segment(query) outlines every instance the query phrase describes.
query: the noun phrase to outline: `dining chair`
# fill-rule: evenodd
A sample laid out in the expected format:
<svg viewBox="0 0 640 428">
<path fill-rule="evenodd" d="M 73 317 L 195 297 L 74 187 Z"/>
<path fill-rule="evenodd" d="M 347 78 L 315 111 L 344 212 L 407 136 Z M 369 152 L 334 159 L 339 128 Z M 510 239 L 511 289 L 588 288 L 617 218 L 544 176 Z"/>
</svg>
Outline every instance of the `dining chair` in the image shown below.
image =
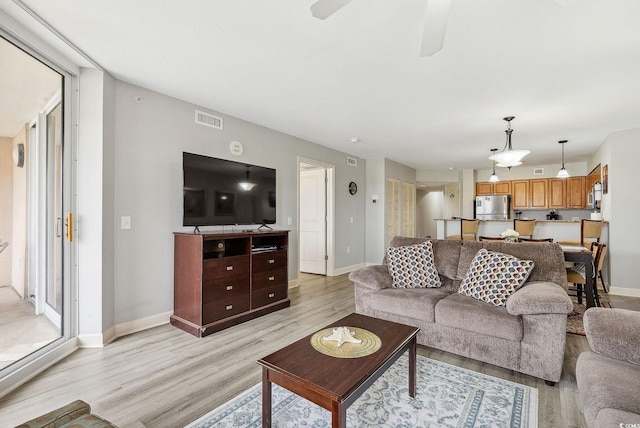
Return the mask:
<svg viewBox="0 0 640 428">
<path fill-rule="evenodd" d="M 480 236 L 479 239 L 479 241 L 505 241 L 505 239 L 501 237 L 496 237 Z"/>
<path fill-rule="evenodd" d="M 567 268 L 567 282 L 575 285 L 576 294 L 569 294 L 572 296 L 576 296 L 579 304 L 582 304 L 582 298 L 583 286 L 586 285 L 585 268 L 584 264 L 577 264 L 572 267 Z M 594 265 L 594 269 L 593 273 L 595 277 L 603 265 L 604 257 L 606 253 L 606 244 L 594 242 L 591 245 L 592 256 Z M 600 306 L 600 297 L 597 288 L 597 276 L 594 282 L 594 299 L 597 306 Z"/>
<path fill-rule="evenodd" d="M 600 240 L 604 222 L 602 220 L 598 220 L 582 219 L 580 227 L 580 241 L 561 241 L 560 244 L 565 245 L 578 245 L 589 249 L 589 245 L 593 242 L 600 242 Z"/>
<path fill-rule="evenodd" d="M 479 220 L 472 219 L 468 219 L 460 218 L 460 227 L 461 233 L 458 235 L 450 235 L 445 239 L 456 240 L 477 240 L 477 233 L 479 225 Z"/>
<path fill-rule="evenodd" d="M 554 238 L 541 238 L 537 239 L 531 238 L 519 238 L 518 241 L 521 242 L 554 242 L 553 239 Z"/>
<path fill-rule="evenodd" d="M 529 220 L 513 219 L 514 227 L 513 225 L 514 230 L 518 232 L 520 237 L 527 236 L 532 239 L 536 223 L 536 220 Z"/>
</svg>

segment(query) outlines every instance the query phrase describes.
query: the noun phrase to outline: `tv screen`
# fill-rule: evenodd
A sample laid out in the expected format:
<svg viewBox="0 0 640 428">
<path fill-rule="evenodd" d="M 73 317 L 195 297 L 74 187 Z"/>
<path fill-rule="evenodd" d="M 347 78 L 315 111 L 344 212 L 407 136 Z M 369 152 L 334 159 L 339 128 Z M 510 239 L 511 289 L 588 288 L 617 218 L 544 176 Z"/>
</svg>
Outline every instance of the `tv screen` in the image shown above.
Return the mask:
<svg viewBox="0 0 640 428">
<path fill-rule="evenodd" d="M 271 224 L 276 223 L 276 169 L 183 152 L 183 226 L 193 226 Z"/>
</svg>

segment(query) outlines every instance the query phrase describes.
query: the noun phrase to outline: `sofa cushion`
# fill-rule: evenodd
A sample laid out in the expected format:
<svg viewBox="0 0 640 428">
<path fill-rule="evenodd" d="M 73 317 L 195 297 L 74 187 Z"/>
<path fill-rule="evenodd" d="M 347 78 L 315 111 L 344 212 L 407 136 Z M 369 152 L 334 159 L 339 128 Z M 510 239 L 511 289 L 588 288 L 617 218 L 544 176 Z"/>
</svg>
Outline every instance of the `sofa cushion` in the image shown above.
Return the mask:
<svg viewBox="0 0 640 428">
<path fill-rule="evenodd" d="M 504 307 L 497 307 L 469 297 L 454 293 L 440 300 L 437 304 L 435 310 L 435 320 L 438 324 L 479 334 L 515 341 L 521 341 L 523 336 L 523 327 L 521 317 L 509 314 Z"/>
<path fill-rule="evenodd" d="M 534 266 L 533 262 L 529 260 L 522 260 L 506 254 L 481 249 L 475 256 L 459 288 L 459 293 L 497 306 L 504 306 L 509 296 L 524 284 Z"/>
<path fill-rule="evenodd" d="M 409 246 L 399 247 L 389 247 L 387 250 L 388 268 L 390 274 L 393 279 L 393 287 L 400 288 L 425 288 L 439 287 L 442 285 L 434 263 L 432 244 L 429 240 L 428 242 Z"/>
<path fill-rule="evenodd" d="M 607 408 L 608 409 L 603 409 L 598 412 L 596 419 L 592 428 L 628 427 L 640 427 L 640 414 L 629 412 L 622 410 Z"/>
<path fill-rule="evenodd" d="M 451 294 L 445 290 L 437 288 L 432 288 L 428 289 L 422 288 L 406 289 L 388 288 L 371 294 L 369 298 L 370 307 L 377 312 L 388 313 L 433 323 L 435 319 L 435 307 L 437 302 Z"/>
<path fill-rule="evenodd" d="M 580 397 L 584 407 L 584 415 L 588 426 L 593 426 L 600 411 L 608 408 L 622 410 L 640 415 L 640 401 L 637 397 L 636 391 L 640 391 L 640 369 L 638 365 L 597 354 L 593 352 L 583 352 L 579 355 L 576 365 L 576 379 Z"/>
</svg>

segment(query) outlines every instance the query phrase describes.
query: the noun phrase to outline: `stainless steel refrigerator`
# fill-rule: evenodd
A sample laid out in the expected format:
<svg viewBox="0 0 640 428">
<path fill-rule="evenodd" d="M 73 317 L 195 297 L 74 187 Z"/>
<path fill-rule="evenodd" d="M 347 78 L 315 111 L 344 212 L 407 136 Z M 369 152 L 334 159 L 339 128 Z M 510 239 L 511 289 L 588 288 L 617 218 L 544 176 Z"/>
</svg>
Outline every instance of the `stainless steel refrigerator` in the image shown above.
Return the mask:
<svg viewBox="0 0 640 428">
<path fill-rule="evenodd" d="M 510 195 L 498 195 L 496 196 L 480 196 L 476 197 L 475 206 L 475 218 L 478 219 L 488 220 L 493 219 L 510 219 Z"/>
</svg>

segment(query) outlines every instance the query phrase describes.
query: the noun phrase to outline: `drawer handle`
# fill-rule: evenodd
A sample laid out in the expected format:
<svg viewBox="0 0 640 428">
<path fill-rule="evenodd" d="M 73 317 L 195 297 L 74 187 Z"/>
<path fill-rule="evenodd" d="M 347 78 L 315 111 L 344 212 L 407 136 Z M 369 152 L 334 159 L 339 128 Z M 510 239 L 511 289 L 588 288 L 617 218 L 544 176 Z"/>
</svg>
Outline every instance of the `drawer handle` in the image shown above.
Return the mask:
<svg viewBox="0 0 640 428">
<path fill-rule="evenodd" d="M 225 309 L 227 310 L 231 310 L 233 307 L 233 305 L 226 305 Z"/>
<path fill-rule="evenodd" d="M 233 286 L 231 285 L 227 285 L 226 288 L 227 291 L 231 291 L 233 288 Z"/>
<path fill-rule="evenodd" d="M 273 259 L 269 259 L 268 262 L 268 264 L 274 264 L 275 262 L 275 260 Z"/>
<path fill-rule="evenodd" d="M 268 297 L 271 298 L 275 297 L 275 293 L 269 293 Z"/>
<path fill-rule="evenodd" d="M 227 265 L 226 270 L 229 271 L 233 270 L 233 266 L 228 266 Z"/>
<path fill-rule="evenodd" d="M 270 281 L 274 281 L 275 279 L 275 277 L 273 276 L 269 276 L 268 279 Z"/>
</svg>

